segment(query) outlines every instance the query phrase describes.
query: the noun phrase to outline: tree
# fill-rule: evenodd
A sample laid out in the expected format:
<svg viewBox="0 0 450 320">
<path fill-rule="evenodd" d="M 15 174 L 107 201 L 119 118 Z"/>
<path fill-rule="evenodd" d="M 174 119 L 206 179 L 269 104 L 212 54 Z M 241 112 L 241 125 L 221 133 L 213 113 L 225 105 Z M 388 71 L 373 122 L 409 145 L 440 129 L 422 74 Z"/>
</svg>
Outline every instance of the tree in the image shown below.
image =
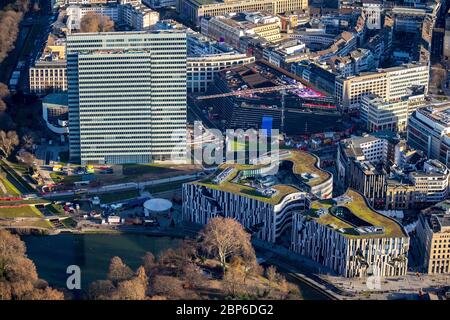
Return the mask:
<svg viewBox="0 0 450 320">
<path fill-rule="evenodd" d="M 185 281 L 185 286 L 191 288 L 196 288 L 201 287 L 205 279 L 200 268 L 196 265 L 193 263 L 188 263 L 184 265 L 183 270 L 183 277 Z"/>
<path fill-rule="evenodd" d="M 30 134 L 24 134 L 22 138 L 22 146 L 27 149 L 33 148 L 32 147 L 34 143 L 34 139 L 32 135 Z"/>
<path fill-rule="evenodd" d="M 117 283 L 121 281 L 129 280 L 133 275 L 133 271 L 125 264 L 123 262 L 119 257 L 116 256 L 111 259 L 111 262 L 109 268 L 108 279 L 112 281 L 113 283 Z"/>
<path fill-rule="evenodd" d="M 88 295 L 89 299 L 94 300 L 110 300 L 113 294 L 116 289 L 114 285 L 111 280 L 98 280 L 90 284 L 88 291 Z"/>
<path fill-rule="evenodd" d="M 19 138 L 16 132 L 14 131 L 10 131 L 6 132 L 4 131 L 0 131 L 0 149 L 3 153 L 5 157 L 9 157 L 14 149 L 15 147 L 19 145 Z"/>
<path fill-rule="evenodd" d="M 241 264 L 234 260 L 230 265 L 225 272 L 223 279 L 223 285 L 225 290 L 227 294 L 234 297 L 245 293 L 245 273 Z"/>
<path fill-rule="evenodd" d="M 191 290 L 186 290 L 183 286 L 183 282 L 179 279 L 175 277 L 163 275 L 156 275 L 153 279 L 151 283 L 151 289 L 150 291 L 153 296 L 161 296 L 165 297 L 169 299 L 197 299 L 198 295 Z"/>
<path fill-rule="evenodd" d="M 53 289 L 48 286 L 47 282 L 39 279 L 34 263 L 25 256 L 25 245 L 17 235 L 13 235 L 9 232 L 5 230 L 0 230 L 0 299 L 29 300 L 60 300 L 64 298 L 63 293 Z"/>
<path fill-rule="evenodd" d="M 240 223 L 231 218 L 216 217 L 211 219 L 200 233 L 201 240 L 200 244 L 201 248 L 218 259 L 224 271 L 226 270 L 227 260 L 233 256 L 242 256 L 246 261 L 256 260 L 255 253 L 250 241 L 250 236 L 244 229 Z"/>
<path fill-rule="evenodd" d="M 143 265 L 145 272 L 147 276 L 151 276 L 154 272 L 154 271 L 157 266 L 156 260 L 154 255 L 150 252 L 147 252 L 143 258 Z"/>
<path fill-rule="evenodd" d="M 276 282 L 277 274 L 276 267 L 271 265 L 266 270 L 266 276 L 270 283 L 273 284 Z"/>
<path fill-rule="evenodd" d="M 37 0 L 35 3 L 34 1 L 33 7 L 33 11 L 35 12 L 40 11 L 40 8 L 39 3 Z"/>
<path fill-rule="evenodd" d="M 36 163 L 36 157 L 32 154 L 31 153 L 26 151 L 21 151 L 17 156 L 20 161 L 24 163 L 27 167 L 28 168 L 32 168 Z"/>
<path fill-rule="evenodd" d="M 146 300 L 146 285 L 137 277 L 129 280 L 122 281 L 118 283 L 116 294 L 114 295 L 114 299 L 119 300 Z"/>
<path fill-rule="evenodd" d="M 0 83 L 0 112 L 2 112 L 6 111 L 7 107 L 7 106 L 4 100 L 2 100 L 10 94 L 8 87 L 8 86 L 3 83 Z"/>
<path fill-rule="evenodd" d="M 21 21 L 23 14 L 22 12 L 18 12 L 12 9 L 6 10 L 4 11 L 0 11 L 0 62 L 2 62 L 8 54 L 13 48 L 19 32 L 19 22 Z"/>
<path fill-rule="evenodd" d="M 80 21 L 80 32 L 105 32 L 114 30 L 114 22 L 107 16 L 102 15 L 94 12 L 88 12 Z"/>
<path fill-rule="evenodd" d="M 3 83 L 0 83 L 0 99 L 2 99 L 8 96 L 10 93 L 7 85 Z"/>
</svg>

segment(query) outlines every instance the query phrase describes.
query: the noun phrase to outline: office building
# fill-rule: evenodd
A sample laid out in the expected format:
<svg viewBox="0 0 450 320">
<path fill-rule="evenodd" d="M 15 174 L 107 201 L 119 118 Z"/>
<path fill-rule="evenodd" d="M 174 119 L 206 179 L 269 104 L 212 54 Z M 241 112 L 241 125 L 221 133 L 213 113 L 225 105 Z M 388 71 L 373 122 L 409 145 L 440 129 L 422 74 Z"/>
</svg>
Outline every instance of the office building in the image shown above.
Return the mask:
<svg viewBox="0 0 450 320">
<path fill-rule="evenodd" d="M 71 5 L 66 9 L 67 19 L 67 27 L 71 30 L 79 30 L 81 20 L 87 13 L 92 12 L 106 16 L 107 16 L 118 25 L 125 25 L 135 30 L 144 30 L 156 24 L 159 20 L 159 13 L 138 2 L 136 3 L 111 3 L 107 5 Z"/>
<path fill-rule="evenodd" d="M 378 71 L 365 73 L 350 77 L 338 77 L 336 80 L 336 99 L 343 111 L 349 111 L 358 110 L 362 102 L 362 97 L 370 93 L 378 95 L 380 98 L 389 100 L 398 99 L 408 94 L 408 89 L 414 86 L 423 86 L 425 95 L 428 90 L 429 66 L 425 64 L 411 64 L 413 63 L 385 69 L 378 69 Z"/>
<path fill-rule="evenodd" d="M 221 70 L 234 66 L 247 64 L 255 62 L 255 58 L 252 56 L 248 56 L 245 54 L 241 54 L 235 52 L 216 54 L 210 54 L 199 56 L 187 56 L 187 90 L 190 92 L 206 92 L 212 83 L 213 85 L 215 75 Z"/>
<path fill-rule="evenodd" d="M 418 107 L 423 107 L 426 103 L 425 96 L 423 93 L 423 87 L 421 88 L 415 88 L 414 90 L 410 90 L 410 93 L 398 99 L 392 100 L 383 99 L 373 94 L 369 94 L 362 97 L 362 101 L 360 113 L 361 120 L 367 124 L 367 129 L 372 132 L 373 131 L 388 130 L 395 132 L 406 132 L 408 120 L 411 115 Z"/>
<path fill-rule="evenodd" d="M 194 25 L 199 26 L 203 17 L 224 15 L 228 13 L 236 13 L 250 11 L 265 11 L 274 14 L 300 10 L 308 8 L 308 0 L 237 0 L 233 1 L 227 0 L 223 1 L 209 0 L 185 0 L 180 2 L 178 10 L 183 18 Z"/>
<path fill-rule="evenodd" d="M 70 156 L 72 160 L 84 163 L 147 163 L 162 160 L 169 160 L 176 156 L 184 159 L 186 138 L 186 32 L 177 30 L 163 30 L 146 32 L 80 33 L 67 36 L 67 67 L 70 143 Z"/>
<path fill-rule="evenodd" d="M 184 220 L 202 224 L 206 224 L 210 218 L 218 216 L 232 217 L 238 221 L 246 228 L 253 231 L 255 236 L 261 240 L 273 243 L 287 238 L 289 243 L 291 228 L 292 216 L 295 211 L 309 208 L 310 197 L 316 197 L 320 199 L 328 199 L 332 196 L 333 179 L 332 174 L 319 168 L 318 163 L 319 159 L 311 154 L 295 150 L 280 152 L 278 160 L 273 160 L 269 157 L 258 164 L 245 166 L 230 164 L 225 164 L 220 167 L 218 173 L 211 177 L 191 183 L 184 184 L 182 192 L 183 204 L 182 214 Z"/>
<path fill-rule="evenodd" d="M 66 67 L 66 60 L 57 60 L 55 61 L 38 61 L 34 66 L 29 69 L 29 87 L 30 93 L 39 95 L 43 95 L 49 92 L 59 92 L 67 90 Z"/>
<path fill-rule="evenodd" d="M 383 9 L 383 5 L 381 1 L 373 0 L 365 0 L 363 1 L 362 2 L 362 7 L 364 12 L 366 16 L 366 24 L 368 29 L 371 30 L 377 30 L 381 29 L 381 24 L 382 20 L 381 16 Z"/>
<path fill-rule="evenodd" d="M 430 274 L 450 274 L 450 204 L 448 200 L 446 200 L 430 208 L 423 210 L 419 216 L 419 220 L 416 231 L 417 237 L 419 241 L 419 252 L 421 256 L 422 267 L 423 272 Z"/>
<path fill-rule="evenodd" d="M 292 236 L 291 250 L 301 255 L 306 256 L 332 270 L 339 275 L 345 277 L 366 277 L 372 275 L 382 277 L 403 276 L 407 271 L 409 242 L 408 234 L 398 222 L 373 210 L 367 203 L 362 195 L 349 188 L 345 194 L 330 201 L 315 201 L 311 203 L 309 210 L 297 211 L 293 214 L 292 223 L 293 227 Z"/>
<path fill-rule="evenodd" d="M 255 36 L 270 42 L 275 42 L 281 40 L 281 32 L 280 34 L 281 25 L 280 18 L 266 13 L 254 12 L 247 12 L 243 13 L 231 14 L 224 16 L 205 17 L 201 20 L 201 30 L 202 34 L 218 41 L 224 42 L 236 48 L 240 48 L 241 44 L 240 41 L 241 37 L 248 36 Z"/>
<path fill-rule="evenodd" d="M 448 166 L 450 162 L 450 104 L 446 103 L 442 103 L 440 104 L 430 105 L 418 109 L 410 116 L 408 123 L 407 134 L 408 144 L 415 148 L 424 151 L 428 158 L 437 159 Z"/>
</svg>

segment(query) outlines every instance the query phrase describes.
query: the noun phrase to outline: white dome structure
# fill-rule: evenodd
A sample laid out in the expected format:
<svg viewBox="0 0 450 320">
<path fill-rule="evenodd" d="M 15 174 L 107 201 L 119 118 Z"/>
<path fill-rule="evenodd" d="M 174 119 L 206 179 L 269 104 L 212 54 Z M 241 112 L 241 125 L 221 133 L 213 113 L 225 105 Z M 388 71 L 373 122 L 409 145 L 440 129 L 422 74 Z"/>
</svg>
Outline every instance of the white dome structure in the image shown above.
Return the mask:
<svg viewBox="0 0 450 320">
<path fill-rule="evenodd" d="M 172 207 L 172 202 L 166 199 L 160 198 L 155 198 L 153 199 L 148 200 L 143 204 L 144 208 L 145 216 L 148 216 L 152 214 L 164 214 L 169 212 Z"/>
</svg>

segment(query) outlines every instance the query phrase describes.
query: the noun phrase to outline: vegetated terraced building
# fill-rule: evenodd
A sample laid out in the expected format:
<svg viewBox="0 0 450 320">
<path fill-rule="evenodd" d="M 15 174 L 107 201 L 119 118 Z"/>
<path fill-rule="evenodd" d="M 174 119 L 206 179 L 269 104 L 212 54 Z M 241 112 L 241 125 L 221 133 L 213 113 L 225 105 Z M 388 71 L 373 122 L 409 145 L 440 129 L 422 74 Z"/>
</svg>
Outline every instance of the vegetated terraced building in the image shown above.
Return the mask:
<svg viewBox="0 0 450 320">
<path fill-rule="evenodd" d="M 311 154 L 295 150 L 285 150 L 279 154 L 278 160 L 271 158 L 254 165 L 223 164 L 215 175 L 199 181 L 184 184 L 182 192 L 183 204 L 182 214 L 184 220 L 202 224 L 206 224 L 210 218 L 218 216 L 232 217 L 238 221 L 258 238 L 265 241 L 273 243 L 285 240 L 290 243 L 292 214 L 296 211 L 309 208 L 310 197 L 325 199 L 332 197 L 333 178 L 332 174 L 319 168 L 318 165 L 319 159 Z"/>
<path fill-rule="evenodd" d="M 407 270 L 409 239 L 407 233 L 401 225 L 394 220 L 375 211 L 369 206 L 362 195 L 349 188 L 344 195 L 332 200 L 322 200 L 311 202 L 309 210 L 293 213 L 292 224 L 292 239 L 291 250 L 302 255 L 308 256 L 317 262 L 333 270 L 339 275 L 347 277 L 362 277 L 371 275 L 383 277 L 405 275 Z"/>
<path fill-rule="evenodd" d="M 83 163 L 146 163 L 179 157 L 184 159 L 186 151 L 186 32 L 177 30 L 156 31 L 92 33 L 80 33 L 67 36 L 67 62 L 70 152 L 71 159 Z"/>
</svg>

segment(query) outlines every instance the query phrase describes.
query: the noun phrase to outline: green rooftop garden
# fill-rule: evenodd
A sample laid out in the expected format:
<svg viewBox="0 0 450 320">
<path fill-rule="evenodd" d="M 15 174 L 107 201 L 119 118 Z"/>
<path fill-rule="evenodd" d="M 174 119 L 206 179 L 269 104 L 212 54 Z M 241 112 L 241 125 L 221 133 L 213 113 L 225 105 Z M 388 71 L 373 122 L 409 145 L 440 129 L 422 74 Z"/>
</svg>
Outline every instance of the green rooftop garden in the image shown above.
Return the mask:
<svg viewBox="0 0 450 320">
<path fill-rule="evenodd" d="M 396 221 L 385 216 L 375 211 L 368 206 L 363 196 L 357 192 L 351 189 L 348 189 L 344 196 L 350 197 L 352 201 L 347 203 L 339 204 L 339 206 L 347 208 L 357 217 L 367 222 L 371 225 L 384 228 L 384 232 L 380 234 L 361 234 L 356 233 L 355 228 L 350 223 L 331 214 L 327 213 L 315 218 L 317 222 L 325 225 L 329 225 L 336 229 L 343 229 L 346 231 L 342 234 L 349 237 L 401 237 L 406 236 L 401 226 Z M 334 204 L 334 200 L 318 200 L 311 204 L 311 210 L 316 212 L 321 208 L 330 209 Z"/>
<path fill-rule="evenodd" d="M 277 191 L 276 193 L 269 197 L 258 193 L 256 189 L 247 185 L 237 183 L 233 181 L 239 173 L 241 171 L 249 169 L 259 169 L 267 166 L 267 164 L 252 165 L 248 164 L 225 164 L 221 165 L 218 172 L 214 175 L 202 180 L 194 182 L 212 189 L 221 190 L 239 194 L 275 205 L 277 204 L 288 194 L 301 191 L 299 189 L 291 185 L 279 184 L 269 187 Z M 316 166 L 317 160 L 315 157 L 305 152 L 294 150 L 290 150 L 290 154 L 280 160 L 293 162 L 293 171 L 302 182 L 300 174 L 303 173 L 312 173 L 318 176 L 306 183 L 312 186 L 319 184 L 323 182 L 330 177 L 330 174 L 320 169 Z M 212 181 L 218 174 L 229 167 L 233 167 L 234 169 L 232 173 L 220 184 L 216 184 Z"/>
</svg>

